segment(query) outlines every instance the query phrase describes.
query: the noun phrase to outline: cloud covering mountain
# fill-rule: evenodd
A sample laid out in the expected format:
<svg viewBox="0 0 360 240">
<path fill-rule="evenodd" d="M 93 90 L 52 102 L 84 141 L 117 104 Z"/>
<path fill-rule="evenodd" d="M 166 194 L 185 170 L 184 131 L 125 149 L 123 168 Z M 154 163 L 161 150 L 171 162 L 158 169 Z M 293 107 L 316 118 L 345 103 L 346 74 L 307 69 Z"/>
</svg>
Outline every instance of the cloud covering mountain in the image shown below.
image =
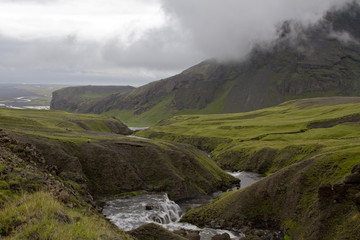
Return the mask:
<svg viewBox="0 0 360 240">
<path fill-rule="evenodd" d="M 171 75 L 207 58 L 216 58 L 224 60 L 244 59 L 255 44 L 270 45 L 277 36 L 277 30 L 283 21 L 291 19 L 305 25 L 314 24 L 331 8 L 338 8 L 350 1 L 322 0 L 317 1 L 305 0 L 300 1 L 272 0 L 244 1 L 230 0 L 221 1 L 215 0 L 200 0 L 196 1 L 184 0 L 163 1 L 157 0 L 146 1 L 142 0 L 103 1 L 97 0 L 86 1 L 53 0 L 7 1 L 0 1 L 1 16 L 0 21 L 0 82 L 57 83 L 139 85 Z"/>
</svg>

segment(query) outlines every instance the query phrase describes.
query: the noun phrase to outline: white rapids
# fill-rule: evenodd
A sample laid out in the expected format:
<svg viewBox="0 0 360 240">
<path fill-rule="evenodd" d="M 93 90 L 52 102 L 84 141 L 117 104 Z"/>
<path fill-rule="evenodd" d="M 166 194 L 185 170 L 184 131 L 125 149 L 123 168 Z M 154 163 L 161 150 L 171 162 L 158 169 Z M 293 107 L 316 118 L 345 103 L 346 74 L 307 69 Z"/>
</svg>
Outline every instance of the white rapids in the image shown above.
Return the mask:
<svg viewBox="0 0 360 240">
<path fill-rule="evenodd" d="M 228 233 L 232 240 L 237 240 L 246 235 L 241 233 L 237 233 L 225 230 L 218 229 L 204 228 L 202 229 L 194 225 L 186 223 L 180 223 L 179 221 L 183 213 L 182 209 L 188 209 L 190 207 L 198 206 L 198 203 L 193 204 L 185 203 L 182 204 L 182 208 L 177 204 L 169 199 L 166 193 L 147 193 L 131 197 L 118 199 L 107 201 L 105 207 L 104 205 L 103 213 L 106 217 L 121 229 L 128 231 L 135 229 L 146 223 L 157 223 L 171 231 L 182 229 L 199 231 L 200 239 L 203 240 L 210 240 L 214 235 L 219 234 Z M 236 189 L 246 187 L 250 185 L 263 177 L 263 175 L 254 173 L 240 172 L 227 172 L 230 174 L 240 179 L 241 181 L 240 187 L 236 187 Z"/>
<path fill-rule="evenodd" d="M 175 202 L 170 200 L 166 194 L 143 194 L 129 198 L 117 199 L 109 201 L 106 204 L 103 211 L 103 214 L 120 228 L 126 231 L 134 229 L 146 223 L 168 224 L 177 222 L 179 220 L 182 213 L 180 207 Z"/>
<path fill-rule="evenodd" d="M 205 228 L 203 229 L 197 227 L 197 226 L 186 223 L 179 223 L 182 213 L 180 206 L 168 198 L 167 194 L 151 193 L 147 193 L 132 197 L 107 201 L 105 207 L 104 205 L 103 213 L 106 217 L 121 229 L 128 231 L 135 229 L 146 223 L 156 223 L 166 228 L 171 231 L 182 229 L 199 231 L 200 239 L 203 240 L 211 240 L 212 237 L 217 234 L 228 233 L 232 240 L 237 240 L 244 235 L 225 230 Z"/>
</svg>

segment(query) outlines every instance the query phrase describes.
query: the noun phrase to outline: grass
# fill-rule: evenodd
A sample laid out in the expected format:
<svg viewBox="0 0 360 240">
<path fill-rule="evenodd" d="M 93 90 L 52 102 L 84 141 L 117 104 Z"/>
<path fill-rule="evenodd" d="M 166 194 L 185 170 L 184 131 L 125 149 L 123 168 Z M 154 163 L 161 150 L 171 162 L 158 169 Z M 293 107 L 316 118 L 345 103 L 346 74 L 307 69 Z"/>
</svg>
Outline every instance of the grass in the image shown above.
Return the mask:
<svg viewBox="0 0 360 240">
<path fill-rule="evenodd" d="M 21 195 L 16 196 L 10 199 L 0 211 L 0 236 L 10 239 L 110 239 L 108 238 L 133 239 L 114 227 L 99 215 L 89 211 L 78 209 L 71 209 L 65 206 L 61 203 L 53 198 L 51 194 L 46 192 L 37 192 L 30 194 L 26 193 Z"/>
<path fill-rule="evenodd" d="M 107 122 L 112 123 L 118 123 L 118 121 L 112 118 L 100 115 L 88 114 L 76 114 L 59 111 L 20 110 L 12 109 L 0 109 L 0 128 L 6 129 L 12 132 L 17 133 L 44 137 L 77 143 L 85 143 L 89 138 L 93 141 L 97 141 L 109 139 L 109 134 L 115 138 L 120 136 L 115 134 L 111 134 L 111 129 L 106 124 Z"/>
<path fill-rule="evenodd" d="M 291 101 L 274 107 L 247 113 L 229 114 L 195 115 L 187 116 L 189 115 L 176 116 L 158 123 L 148 129 L 138 132 L 137 135 L 145 137 L 154 137 L 158 134 L 159 138 L 169 135 L 181 136 L 190 138 L 195 136 L 199 137 L 224 139 L 225 140 L 231 139 L 232 142 L 218 147 L 214 153 L 224 150 L 251 147 L 254 149 L 262 148 L 264 144 L 279 149 L 283 148 L 289 145 L 311 144 L 315 144 L 319 142 L 326 145 L 335 142 L 356 144 L 356 139 L 360 138 L 359 124 L 350 122 L 337 125 L 331 128 L 322 128 L 308 129 L 307 126 L 311 123 L 337 119 L 355 114 L 360 114 L 360 104 L 356 102 L 337 105 L 317 105 L 316 103 L 311 106 L 304 108 L 300 105 L 305 102 L 301 100 L 299 101 Z"/>
<path fill-rule="evenodd" d="M 158 100 L 154 103 L 154 107 L 147 111 L 140 114 L 135 114 L 135 110 L 112 110 L 104 113 L 104 115 L 114 117 L 124 122 L 127 126 L 134 127 L 146 127 L 159 121 L 165 118 L 172 116 L 172 110 L 168 110 L 168 104 L 170 104 L 173 98 L 173 95 L 170 95 L 165 98 Z M 148 105 L 151 106 L 151 104 Z"/>
</svg>

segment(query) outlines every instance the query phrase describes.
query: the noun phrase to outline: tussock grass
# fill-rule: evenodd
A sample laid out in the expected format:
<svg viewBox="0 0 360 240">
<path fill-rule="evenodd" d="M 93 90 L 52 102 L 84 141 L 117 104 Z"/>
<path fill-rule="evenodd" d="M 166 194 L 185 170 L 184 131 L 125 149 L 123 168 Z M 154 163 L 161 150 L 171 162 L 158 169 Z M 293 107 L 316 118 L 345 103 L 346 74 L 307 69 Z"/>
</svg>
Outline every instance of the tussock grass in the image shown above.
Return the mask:
<svg viewBox="0 0 360 240">
<path fill-rule="evenodd" d="M 27 193 L 14 197 L 6 203 L 4 208 L 0 210 L 0 235 L 6 239 L 132 239 L 124 233 L 112 226 L 107 221 L 96 214 L 86 210 L 72 209 L 66 207 L 58 201 L 53 198 L 50 193 L 44 192 L 36 192 L 32 194 Z"/>
</svg>

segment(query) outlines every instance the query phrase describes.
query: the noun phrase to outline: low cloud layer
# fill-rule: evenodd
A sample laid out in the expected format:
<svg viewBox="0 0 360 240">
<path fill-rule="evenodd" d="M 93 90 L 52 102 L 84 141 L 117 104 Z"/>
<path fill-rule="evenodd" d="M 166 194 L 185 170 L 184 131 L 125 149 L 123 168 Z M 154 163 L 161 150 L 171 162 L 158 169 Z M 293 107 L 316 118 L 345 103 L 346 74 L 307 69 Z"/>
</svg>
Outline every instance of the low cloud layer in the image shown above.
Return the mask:
<svg viewBox="0 0 360 240">
<path fill-rule="evenodd" d="M 45 26 L 43 30 L 40 25 L 36 25 L 41 31 L 37 31 L 37 37 L 29 37 L 29 31 L 21 38 L 21 27 L 19 26 L 17 36 L 7 34 L 5 24 L 0 24 L 0 79 L 0 83 L 11 82 L 97 84 L 141 85 L 151 81 L 166 77 L 181 71 L 190 66 L 208 58 L 231 59 L 242 59 L 251 49 L 253 45 L 262 42 L 270 42 L 276 38 L 276 29 L 285 20 L 290 19 L 301 22 L 306 25 L 316 23 L 331 8 L 339 8 L 348 1 L 328 0 L 296 0 L 292 1 L 284 0 L 222 0 L 183 0 L 161 1 L 154 0 L 150 2 L 159 8 L 160 19 L 149 15 L 147 19 L 155 19 L 159 22 L 138 27 L 137 30 L 126 29 L 126 38 L 118 31 L 111 32 L 97 37 L 90 37 L 97 32 L 84 34 L 80 31 L 69 30 L 65 27 L 61 29 L 61 34 L 52 34 L 46 35 Z M 36 4 L 44 4 L 48 6 L 60 3 L 55 0 L 31 0 Z M 88 5 L 105 4 L 105 1 L 91 0 Z M 139 0 L 135 2 L 139 6 L 146 1 Z M 105 22 L 101 24 L 119 24 L 116 22 Z M 347 37 L 345 33 L 341 33 L 338 37 Z M 107 29 L 113 29 L 108 26 L 103 26 Z M 14 3 L 19 1 L 4 1 Z M 91 11 L 96 11 L 88 6 Z M 62 21 L 61 26 L 66 25 Z"/>
</svg>

